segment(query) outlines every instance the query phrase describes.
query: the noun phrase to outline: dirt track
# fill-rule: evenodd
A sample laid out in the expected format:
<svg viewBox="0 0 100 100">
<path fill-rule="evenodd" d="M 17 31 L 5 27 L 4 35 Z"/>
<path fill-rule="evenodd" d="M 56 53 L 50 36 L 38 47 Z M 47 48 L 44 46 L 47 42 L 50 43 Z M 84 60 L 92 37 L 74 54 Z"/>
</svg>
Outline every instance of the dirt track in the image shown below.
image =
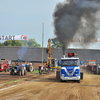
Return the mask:
<svg viewBox="0 0 100 100">
<path fill-rule="evenodd" d="M 16 85 L 12 87 L 7 88 L 3 90 L 3 89 L 1 90 L 0 88 L 0 100 L 17 100 L 15 99 L 24 100 L 100 100 L 100 76 L 93 75 L 89 75 L 85 74 L 84 76 L 84 80 L 81 81 L 81 83 L 74 82 L 72 81 L 64 82 L 62 83 L 55 79 L 55 74 L 53 74 L 49 75 L 51 74 L 44 76 L 39 77 L 41 78 L 27 80 L 22 83 L 18 85 Z"/>
<path fill-rule="evenodd" d="M 15 75 L 10 75 L 10 73 L 8 72 L 0 72 L 0 84 L 2 84 L 2 83 L 11 81 L 16 80 L 24 79 L 28 77 L 35 76 L 36 76 L 35 72 L 34 74 L 32 73 L 28 73 L 28 74 L 23 76 Z"/>
</svg>

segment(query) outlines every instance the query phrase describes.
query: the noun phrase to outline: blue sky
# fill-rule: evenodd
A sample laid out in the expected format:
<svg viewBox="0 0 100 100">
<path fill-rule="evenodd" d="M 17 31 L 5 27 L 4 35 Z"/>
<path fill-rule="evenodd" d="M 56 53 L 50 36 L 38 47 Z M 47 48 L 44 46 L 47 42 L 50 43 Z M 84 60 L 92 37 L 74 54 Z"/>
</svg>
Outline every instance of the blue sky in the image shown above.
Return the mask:
<svg viewBox="0 0 100 100">
<path fill-rule="evenodd" d="M 54 38 L 53 25 L 53 19 L 52 15 L 54 11 L 56 4 L 60 2 L 62 2 L 65 0 L 0 0 L 0 35 L 29 35 L 29 38 L 32 38 L 36 40 L 36 42 L 42 45 L 42 23 L 44 23 L 44 47 L 47 47 L 47 44 L 48 38 Z M 97 43 L 90 47 L 91 49 L 100 49 L 99 43 Z M 69 47 L 71 48 L 75 48 L 77 47 L 71 46 Z"/>
</svg>

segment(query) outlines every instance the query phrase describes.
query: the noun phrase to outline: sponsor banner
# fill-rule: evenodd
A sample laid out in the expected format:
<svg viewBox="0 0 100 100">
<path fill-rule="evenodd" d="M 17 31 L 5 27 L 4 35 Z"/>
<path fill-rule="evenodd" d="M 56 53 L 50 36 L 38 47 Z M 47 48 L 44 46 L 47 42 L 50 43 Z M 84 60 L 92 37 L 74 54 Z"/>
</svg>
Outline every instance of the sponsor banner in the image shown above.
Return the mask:
<svg viewBox="0 0 100 100">
<path fill-rule="evenodd" d="M 91 43 L 96 42 L 100 42 L 100 38 L 94 39 L 96 38 L 85 38 L 87 39 L 83 38 L 72 38 L 74 39 L 70 40 L 70 42 L 85 42 L 83 43 L 90 42 L 90 43 L 93 42 Z"/>
<path fill-rule="evenodd" d="M 28 35 L 0 35 L 0 40 L 28 40 Z"/>
</svg>

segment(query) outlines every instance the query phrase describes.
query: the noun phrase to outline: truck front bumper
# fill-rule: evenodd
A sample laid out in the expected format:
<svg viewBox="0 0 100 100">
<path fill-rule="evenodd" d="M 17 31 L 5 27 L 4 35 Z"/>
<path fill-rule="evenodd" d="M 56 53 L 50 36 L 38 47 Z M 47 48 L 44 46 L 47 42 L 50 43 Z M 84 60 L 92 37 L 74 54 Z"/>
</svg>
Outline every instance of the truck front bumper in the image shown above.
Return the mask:
<svg viewBox="0 0 100 100">
<path fill-rule="evenodd" d="M 76 76 L 78 77 L 60 77 L 60 79 L 65 80 L 79 80 L 80 78 L 80 76 Z"/>
</svg>

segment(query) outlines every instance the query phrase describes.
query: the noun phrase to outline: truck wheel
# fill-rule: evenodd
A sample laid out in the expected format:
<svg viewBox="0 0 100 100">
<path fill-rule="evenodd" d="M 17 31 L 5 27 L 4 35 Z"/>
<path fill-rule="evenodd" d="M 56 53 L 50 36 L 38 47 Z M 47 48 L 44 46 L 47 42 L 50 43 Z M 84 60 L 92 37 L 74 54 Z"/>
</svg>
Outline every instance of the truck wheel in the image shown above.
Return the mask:
<svg viewBox="0 0 100 100">
<path fill-rule="evenodd" d="M 97 69 L 97 76 L 98 74 L 98 67 Z"/>
<path fill-rule="evenodd" d="M 21 74 L 23 77 L 24 73 L 24 67 L 22 67 Z"/>
<path fill-rule="evenodd" d="M 62 78 L 61 80 L 60 78 L 60 82 L 63 82 Z"/>
<path fill-rule="evenodd" d="M 82 81 L 83 77 L 83 73 L 80 73 L 80 78 Z"/>
<path fill-rule="evenodd" d="M 80 83 L 80 80 L 78 80 L 77 83 Z"/>
<path fill-rule="evenodd" d="M 21 70 L 19 70 L 19 76 L 21 76 Z"/>
<path fill-rule="evenodd" d="M 64 80 L 60 79 L 60 82 L 66 82 L 66 80 Z"/>
</svg>

